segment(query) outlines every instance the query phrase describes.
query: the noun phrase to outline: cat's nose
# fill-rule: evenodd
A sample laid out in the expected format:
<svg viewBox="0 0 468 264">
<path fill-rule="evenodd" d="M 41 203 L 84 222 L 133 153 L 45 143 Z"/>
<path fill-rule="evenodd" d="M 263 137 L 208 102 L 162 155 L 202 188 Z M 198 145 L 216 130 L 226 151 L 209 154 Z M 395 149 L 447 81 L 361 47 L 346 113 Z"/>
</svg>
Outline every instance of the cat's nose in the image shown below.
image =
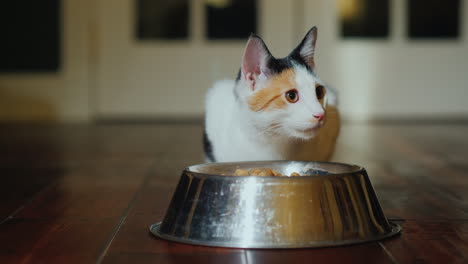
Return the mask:
<svg viewBox="0 0 468 264">
<path fill-rule="evenodd" d="M 324 119 L 325 115 L 325 113 L 316 113 L 318 114 L 314 114 L 313 117 L 319 121 L 322 121 Z"/>
</svg>

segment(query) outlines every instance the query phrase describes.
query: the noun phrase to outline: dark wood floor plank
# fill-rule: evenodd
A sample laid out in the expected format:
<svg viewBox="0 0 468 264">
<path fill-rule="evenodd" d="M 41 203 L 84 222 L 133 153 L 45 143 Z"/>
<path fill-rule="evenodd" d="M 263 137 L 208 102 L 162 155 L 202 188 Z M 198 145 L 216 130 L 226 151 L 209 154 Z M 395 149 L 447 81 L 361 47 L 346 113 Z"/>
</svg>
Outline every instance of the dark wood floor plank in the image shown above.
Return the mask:
<svg viewBox="0 0 468 264">
<path fill-rule="evenodd" d="M 115 159 L 97 158 L 101 162 L 69 171 L 65 174 L 50 188 L 42 192 L 29 203 L 10 221 L 0 226 L 11 232 L 6 234 L 4 238 L 0 239 L 2 247 L 8 241 L 15 240 L 12 249 L 19 248 L 19 252 L 11 254 L 9 249 L 3 255 L 5 262 L 15 263 L 19 260 L 25 263 L 72 263 L 95 262 L 102 252 L 118 226 L 123 215 L 142 184 L 144 179 L 148 175 L 153 164 L 152 159 L 142 159 L 134 160 L 129 157 L 125 159 Z M 21 232 L 21 230 L 29 230 L 18 241 L 14 232 Z M 30 232 L 31 236 L 25 237 Z"/>
<path fill-rule="evenodd" d="M 392 163 L 402 163 L 398 166 L 416 167 L 423 168 L 427 170 L 442 171 L 446 171 L 450 169 L 456 169 L 460 167 L 463 173 L 468 167 L 468 139 L 466 135 L 468 132 L 468 126 L 448 126 L 400 126 L 393 136 L 386 136 L 387 140 L 383 141 L 383 145 L 391 152 L 396 152 L 400 153 L 401 159 L 392 159 Z"/>
<path fill-rule="evenodd" d="M 0 171 L 0 181 L 2 182 L 0 185 L 0 223 L 6 218 L 21 209 L 24 205 L 49 186 L 53 184 L 61 178 L 65 172 L 63 169 L 39 169 L 21 168 L 17 169 L 7 168 L 2 168 Z"/>
<path fill-rule="evenodd" d="M 149 225 L 160 220 L 161 219 L 151 220 L 147 217 L 140 216 L 128 219 L 122 227 L 113 242 L 107 253 L 108 255 L 117 254 L 137 252 L 141 253 L 166 254 L 196 254 L 200 253 L 209 254 L 226 254 L 243 252 L 243 249 L 234 249 L 213 247 L 197 246 L 189 245 L 181 243 L 177 243 L 164 240 L 154 237 L 149 231 Z M 108 257 L 106 256 L 104 260 Z"/>
<path fill-rule="evenodd" d="M 109 264 L 134 263 L 145 264 L 155 264 L 153 263 L 164 264 L 187 263 L 194 264 L 220 264 L 218 263 L 227 264 L 247 264 L 246 259 L 244 253 L 231 253 L 219 255 L 215 254 L 203 253 L 177 254 L 154 254 L 140 253 L 132 253 L 112 254 L 107 257 L 102 263 Z M 267 263 L 266 261 L 261 263 Z"/>
<path fill-rule="evenodd" d="M 457 219 L 459 220 L 468 219 L 468 204 L 464 198 L 468 198 L 464 191 L 468 186 L 464 183 L 466 179 L 456 180 L 464 177 L 462 173 L 453 171 L 447 170 L 448 174 L 442 175 L 437 175 L 434 171 L 426 170 L 423 168 L 405 167 L 398 168 L 394 166 L 381 166 L 381 168 L 372 170 L 376 174 L 371 178 L 374 184 L 373 185 L 382 207 L 389 218 L 396 219 Z M 396 179 L 393 181 L 389 179 Z"/>
<path fill-rule="evenodd" d="M 446 206 L 450 199 L 445 199 L 436 193 L 429 189 L 421 187 L 417 188 L 405 189 L 405 187 L 376 187 L 375 189 L 381 205 L 387 217 L 391 219 L 468 219 L 468 213 L 456 207 Z"/>
<path fill-rule="evenodd" d="M 3 172 L 10 171 L 20 175 L 24 167 L 33 172 L 19 178 L 16 186 L 11 182 L 6 181 L 5 189 L 12 188 L 17 191 L 22 191 L 18 186 L 22 185 L 31 189 L 41 176 L 39 172 L 46 171 L 44 179 L 51 178 L 56 167 L 66 167 L 60 171 L 60 177 L 54 177 L 53 184 L 39 193 L 12 218 L 0 226 L 10 232 L 2 233 L 0 244 L 3 249 L 1 263 L 72 263 L 95 262 L 102 253 L 119 224 L 120 220 L 154 164 L 155 156 L 142 152 L 127 151 L 129 143 L 124 143 L 108 130 L 113 137 L 95 136 L 93 128 L 85 126 L 86 130 L 78 129 L 78 136 L 76 131 L 65 130 L 68 134 L 58 133 L 53 129 L 47 128 L 55 137 L 49 137 L 47 133 L 36 135 L 29 142 L 34 146 L 42 146 L 41 150 L 36 152 L 37 159 L 41 160 L 44 150 L 46 158 L 38 163 L 21 163 L 21 154 L 24 147 L 29 155 L 34 156 L 34 147 L 29 147 L 22 143 L 29 137 L 25 134 L 15 135 L 17 142 L 9 146 L 5 153 L 11 158 L 0 167 Z M 55 148 L 45 148 L 51 145 Z"/>
<path fill-rule="evenodd" d="M 194 246 L 170 242 L 156 238 L 149 233 L 149 225 L 162 220 L 170 201 L 182 171 L 185 166 L 202 162 L 200 152 L 197 148 L 200 142 L 192 140 L 181 139 L 170 142 L 172 148 L 168 149 L 157 161 L 145 185 L 136 198 L 133 206 L 123 224 L 106 253 L 108 254 L 103 258 L 103 263 L 125 263 L 124 259 L 134 258 L 141 262 L 173 263 L 173 261 L 189 261 L 195 263 L 206 263 L 217 262 L 222 259 L 228 262 L 238 263 L 244 259 L 243 250 L 237 249 L 228 249 L 208 247 Z M 183 133 L 174 138 L 186 138 Z M 196 129 L 195 133 L 201 135 L 201 130 Z M 182 133 L 174 131 L 173 133 Z"/>
<path fill-rule="evenodd" d="M 402 223 L 403 233 L 398 239 L 387 240 L 382 242 L 383 245 L 398 262 L 403 263 L 468 263 L 468 221 L 406 221 Z"/>
<path fill-rule="evenodd" d="M 136 161 L 129 159 L 125 160 L 115 160 L 107 163 L 103 161 L 100 167 L 82 168 L 71 171 L 59 180 L 53 187 L 42 193 L 16 216 L 20 218 L 83 219 L 110 218 L 118 219 L 143 182 L 145 176 L 149 174 L 152 163 L 150 159 Z"/>
<path fill-rule="evenodd" d="M 166 254 L 196 254 L 200 253 L 209 254 L 225 254 L 242 252 L 242 250 L 210 247 L 196 246 L 170 242 L 156 238 L 149 231 L 149 226 L 154 223 L 162 221 L 176 186 L 177 181 L 164 181 L 160 180 L 156 172 L 147 182 L 138 196 L 135 200 L 134 205 L 116 237 L 107 252 L 108 255 L 125 254 L 135 252 L 143 253 Z M 107 256 L 103 259 L 107 262 Z"/>
<path fill-rule="evenodd" d="M 390 173 L 392 173 L 394 177 L 398 177 L 406 179 L 407 183 L 412 185 L 408 186 L 431 186 L 435 187 L 440 186 L 468 186 L 467 170 L 444 163 L 443 165 L 431 166 L 419 165 L 409 160 L 405 162 L 397 161 L 385 164 L 385 170 Z"/>
<path fill-rule="evenodd" d="M 202 124 L 194 124 L 182 125 L 172 124 L 140 125 L 136 124 L 118 125 L 70 125 L 0 125 L 0 167 L 19 168 L 24 167 L 26 163 L 29 168 L 54 167 L 66 168 L 80 166 L 84 163 L 94 161 L 96 157 L 125 158 L 132 157 L 136 158 L 150 156 L 156 159 L 162 156 L 179 154 L 183 157 L 188 154 L 196 155 L 201 162 L 203 156 L 201 142 L 203 128 Z"/>
<path fill-rule="evenodd" d="M 399 126 L 376 125 L 354 124 L 348 124 L 343 126 L 338 139 L 336 151 L 334 156 L 334 160 L 347 163 L 351 163 L 361 165 L 366 167 L 367 164 L 376 162 L 383 163 L 390 161 L 398 161 L 404 159 L 400 149 L 391 146 L 395 145 L 400 142 L 403 135 Z"/>
<path fill-rule="evenodd" d="M 468 126 L 464 125 L 438 125 L 434 126 L 425 127 L 419 126 L 407 126 L 400 128 L 401 133 L 407 141 L 411 142 L 425 152 L 436 154 L 444 158 L 444 160 L 450 162 L 450 157 L 467 157 L 468 153 L 468 139 L 466 136 L 468 132 Z"/>
<path fill-rule="evenodd" d="M 95 262 L 114 227 L 115 223 L 114 220 L 107 219 L 101 220 L 48 220 L 20 219 L 17 218 L 9 220 L 0 226 L 0 264 L 15 263 L 91 263 Z"/>
<path fill-rule="evenodd" d="M 247 259 L 249 264 L 271 263 L 272 264 L 295 263 L 328 263 L 332 264 L 337 263 L 360 263 L 358 264 L 371 263 L 394 263 L 392 259 L 379 244 L 374 242 L 374 243 L 340 247 L 329 248 L 311 249 L 289 250 L 246 250 Z"/>
<path fill-rule="evenodd" d="M 397 160 L 393 161 L 371 161 L 367 163 L 366 168 L 382 207 L 387 216 L 392 219 L 468 219 L 468 207 L 463 190 L 468 188 L 468 173 L 447 166 L 434 168 L 427 167 L 409 160 Z"/>
<path fill-rule="evenodd" d="M 149 234 L 147 226 L 162 219 L 183 168 L 189 165 L 203 162 L 201 144 L 202 124 L 177 125 L 173 124 L 135 125 L 31 125 L 0 126 L 0 217 L 5 217 L 17 210 L 17 214 L 0 225 L 0 263 L 92 263 L 105 253 L 102 259 L 104 263 L 308 263 L 404 263 L 467 263 L 468 242 L 468 172 L 468 126 L 426 125 L 344 125 L 338 144 L 335 160 L 365 166 L 386 214 L 390 218 L 403 220 L 403 236 L 381 242 L 346 247 L 294 250 L 250 250 L 204 247 L 173 243 L 158 239 Z"/>
</svg>

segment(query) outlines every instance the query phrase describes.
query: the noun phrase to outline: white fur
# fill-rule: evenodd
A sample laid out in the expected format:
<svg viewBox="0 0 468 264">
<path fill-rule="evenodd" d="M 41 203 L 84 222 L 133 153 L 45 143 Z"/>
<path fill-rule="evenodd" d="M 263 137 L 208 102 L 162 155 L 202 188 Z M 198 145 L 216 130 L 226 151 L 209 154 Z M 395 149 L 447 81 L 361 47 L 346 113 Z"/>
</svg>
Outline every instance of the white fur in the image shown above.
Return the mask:
<svg viewBox="0 0 468 264">
<path fill-rule="evenodd" d="M 323 85 L 322 81 L 301 66 L 295 64 L 294 69 L 296 73 L 296 88 L 299 93 L 299 101 L 289 105 L 284 109 L 254 112 L 248 107 L 247 100 L 264 85 L 263 81 L 258 83 L 254 92 L 249 88 L 249 84 L 242 79 L 236 83 L 232 80 L 218 81 L 208 92 L 206 98 L 206 117 L 205 122 L 207 135 L 212 144 L 212 149 L 217 162 L 231 161 L 264 160 L 302 159 L 314 159 L 323 160 L 329 157 L 316 149 L 320 144 L 318 135 L 321 124 L 313 119 L 313 115 L 324 111 L 315 94 L 315 87 L 317 83 Z M 326 88 L 327 90 L 324 102 L 329 105 L 336 106 L 336 96 L 333 90 Z M 334 146 L 335 136 L 330 143 Z M 295 155 L 298 153 L 307 153 L 304 155 Z"/>
</svg>

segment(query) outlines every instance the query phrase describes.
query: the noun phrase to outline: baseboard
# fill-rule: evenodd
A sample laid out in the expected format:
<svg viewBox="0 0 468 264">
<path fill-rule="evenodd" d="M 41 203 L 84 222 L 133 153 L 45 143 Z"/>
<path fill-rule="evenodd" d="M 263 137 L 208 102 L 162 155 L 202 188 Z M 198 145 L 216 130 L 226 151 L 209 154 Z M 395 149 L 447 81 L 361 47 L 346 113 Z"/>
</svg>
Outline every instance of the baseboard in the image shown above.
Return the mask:
<svg viewBox="0 0 468 264">
<path fill-rule="evenodd" d="M 388 117 L 374 117 L 362 119 L 348 118 L 342 118 L 342 123 L 347 124 L 369 124 L 382 125 L 386 124 L 397 125 L 425 125 L 448 124 L 468 124 L 468 116 L 462 115 L 449 115 L 445 116 L 440 116 L 434 117 L 420 116 Z M 93 119 L 93 123 L 98 124 L 202 124 L 204 121 L 204 117 L 199 115 L 193 116 L 178 115 L 174 116 L 144 116 L 120 117 L 116 116 L 108 117 L 101 117 Z"/>
</svg>

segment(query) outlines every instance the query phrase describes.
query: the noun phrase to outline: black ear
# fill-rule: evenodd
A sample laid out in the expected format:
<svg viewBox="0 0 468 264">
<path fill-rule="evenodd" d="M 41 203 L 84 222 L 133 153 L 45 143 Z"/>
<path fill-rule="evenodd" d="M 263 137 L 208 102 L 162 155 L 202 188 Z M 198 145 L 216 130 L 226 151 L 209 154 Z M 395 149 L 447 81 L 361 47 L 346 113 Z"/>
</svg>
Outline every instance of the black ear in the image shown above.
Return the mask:
<svg viewBox="0 0 468 264">
<path fill-rule="evenodd" d="M 257 77 L 262 74 L 268 75 L 270 74 L 267 64 L 270 58 L 272 57 L 268 49 L 262 39 L 256 35 L 252 34 L 249 38 L 243 55 L 242 64 L 242 74 L 245 79 L 248 76 Z"/>
<path fill-rule="evenodd" d="M 309 30 L 306 34 L 304 38 L 301 42 L 293 51 L 291 55 L 293 55 L 300 56 L 306 64 L 310 67 L 313 72 L 315 68 L 315 66 L 314 57 L 316 40 L 317 38 L 317 27 L 314 26 L 314 27 Z"/>
</svg>

